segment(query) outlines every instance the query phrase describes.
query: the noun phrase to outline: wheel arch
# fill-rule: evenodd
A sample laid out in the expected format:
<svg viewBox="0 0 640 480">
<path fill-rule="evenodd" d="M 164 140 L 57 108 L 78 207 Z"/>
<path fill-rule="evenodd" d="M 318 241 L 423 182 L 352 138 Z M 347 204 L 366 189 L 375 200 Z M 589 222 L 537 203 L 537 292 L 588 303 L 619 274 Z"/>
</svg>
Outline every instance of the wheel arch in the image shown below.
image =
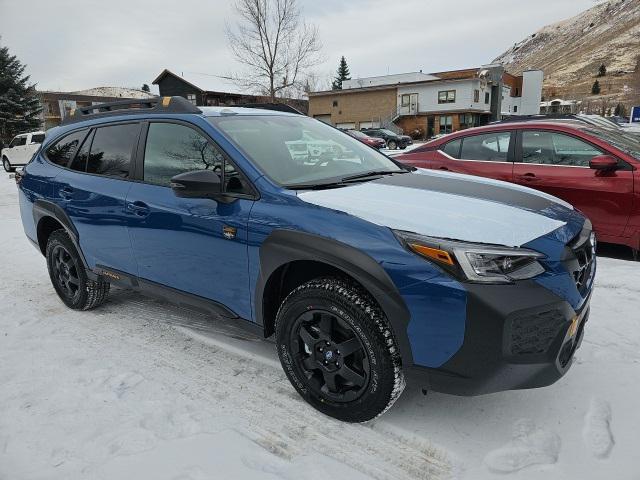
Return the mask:
<svg viewBox="0 0 640 480">
<path fill-rule="evenodd" d="M 410 314 L 394 283 L 379 263 L 362 251 L 338 241 L 307 233 L 287 230 L 275 230 L 263 243 L 260 248 L 260 271 L 255 293 L 255 310 L 257 323 L 262 326 L 266 337 L 271 336 L 275 329 L 275 318 L 280 305 L 288 293 L 297 286 L 318 276 L 333 275 L 350 278 L 370 294 L 384 312 L 396 339 L 401 356 L 403 365 L 408 366 L 413 364 L 412 354 L 407 332 Z"/>
<path fill-rule="evenodd" d="M 86 271 L 88 277 L 93 280 L 97 279 L 97 275 L 89 268 L 79 244 L 79 239 L 77 230 L 64 210 L 54 203 L 46 200 L 39 199 L 34 202 L 33 209 L 34 222 L 36 226 L 37 240 L 39 248 L 42 254 L 46 256 L 46 249 L 49 236 L 55 231 L 61 229 L 65 230 L 69 236 L 76 249 Z"/>
</svg>

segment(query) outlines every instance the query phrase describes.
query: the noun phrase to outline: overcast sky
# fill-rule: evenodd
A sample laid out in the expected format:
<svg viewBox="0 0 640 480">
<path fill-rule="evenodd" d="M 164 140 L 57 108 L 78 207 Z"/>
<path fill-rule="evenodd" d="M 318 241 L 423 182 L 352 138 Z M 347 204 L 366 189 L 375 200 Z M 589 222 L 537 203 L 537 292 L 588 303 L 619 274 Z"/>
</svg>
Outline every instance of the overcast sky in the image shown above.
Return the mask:
<svg viewBox="0 0 640 480">
<path fill-rule="evenodd" d="M 230 1 L 216 0 L 41 0 L 0 0 L 0 44 L 8 46 L 28 67 L 27 71 L 40 89 L 69 91 L 101 86 L 125 86 L 138 88 L 144 83 L 150 84 L 164 67 L 179 73 L 205 89 L 238 90 L 216 76 L 240 70 L 227 48 L 223 24 L 235 20 Z M 325 62 L 315 69 L 320 76 L 328 77 L 335 71 L 340 55 L 346 56 L 353 77 L 417 71 L 429 72 L 476 66 L 487 63 L 518 41 L 547 24 L 570 17 L 594 5 L 594 0 L 446 0 L 299 0 L 307 21 L 319 27 Z"/>
</svg>

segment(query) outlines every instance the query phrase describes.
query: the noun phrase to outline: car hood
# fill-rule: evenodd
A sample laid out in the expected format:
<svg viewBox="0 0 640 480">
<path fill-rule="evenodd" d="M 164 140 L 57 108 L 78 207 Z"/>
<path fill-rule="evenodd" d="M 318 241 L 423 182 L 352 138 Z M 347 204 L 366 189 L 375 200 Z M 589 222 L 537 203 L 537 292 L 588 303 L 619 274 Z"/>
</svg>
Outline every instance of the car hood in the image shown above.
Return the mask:
<svg viewBox="0 0 640 480">
<path fill-rule="evenodd" d="M 550 233 L 565 244 L 578 233 L 583 226 L 585 218 L 573 209 L 571 205 L 553 196 L 514 184 L 478 177 L 430 170 L 418 169 L 414 172 L 389 176 L 375 180 L 334 189 L 302 191 L 297 194 L 305 202 L 343 212 L 382 226 L 429 236 L 464 241 L 518 247 Z"/>
</svg>

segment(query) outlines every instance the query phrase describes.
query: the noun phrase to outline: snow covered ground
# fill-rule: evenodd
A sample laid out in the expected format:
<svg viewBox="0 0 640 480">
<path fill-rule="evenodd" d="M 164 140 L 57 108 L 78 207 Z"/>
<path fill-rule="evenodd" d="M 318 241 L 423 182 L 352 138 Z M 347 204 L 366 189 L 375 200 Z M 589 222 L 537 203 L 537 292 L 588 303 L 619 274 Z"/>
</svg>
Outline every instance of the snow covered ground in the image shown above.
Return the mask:
<svg viewBox="0 0 640 480">
<path fill-rule="evenodd" d="M 431 393 L 424 397 L 417 386 L 409 386 L 397 404 L 381 418 L 367 425 L 342 424 L 318 413 L 301 401 L 282 373 L 272 343 L 249 337 L 226 323 L 120 290 L 113 291 L 107 304 L 95 310 L 81 313 L 65 308 L 50 286 L 43 257 L 26 241 L 20 224 L 15 183 L 3 175 L 0 179 L 0 262 L 3 274 L 0 289 L 0 479 L 115 479 L 192 480 L 215 479 L 444 479 L 640 479 L 638 399 L 640 395 L 640 263 L 601 257 L 591 319 L 573 368 L 552 387 L 532 391 L 506 392 L 471 399 Z"/>
</svg>

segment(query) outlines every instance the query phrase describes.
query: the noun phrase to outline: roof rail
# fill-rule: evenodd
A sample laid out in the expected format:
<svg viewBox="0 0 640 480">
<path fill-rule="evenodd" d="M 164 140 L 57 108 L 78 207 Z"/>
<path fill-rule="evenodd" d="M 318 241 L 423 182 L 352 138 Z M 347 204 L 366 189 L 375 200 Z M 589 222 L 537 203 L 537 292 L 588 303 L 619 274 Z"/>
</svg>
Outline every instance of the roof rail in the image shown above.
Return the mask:
<svg viewBox="0 0 640 480">
<path fill-rule="evenodd" d="M 304 113 L 293 107 L 287 104 L 283 103 L 246 103 L 234 105 L 231 107 L 250 108 L 263 109 L 268 110 L 305 115 Z"/>
<path fill-rule="evenodd" d="M 142 99 L 131 99 L 99 104 L 73 109 L 62 121 L 60 125 L 65 125 L 89 119 L 106 117 L 107 116 L 131 114 L 144 113 L 156 114 L 175 113 L 202 113 L 202 111 L 183 97 L 179 96 L 165 97 L 167 96 Z"/>
</svg>

